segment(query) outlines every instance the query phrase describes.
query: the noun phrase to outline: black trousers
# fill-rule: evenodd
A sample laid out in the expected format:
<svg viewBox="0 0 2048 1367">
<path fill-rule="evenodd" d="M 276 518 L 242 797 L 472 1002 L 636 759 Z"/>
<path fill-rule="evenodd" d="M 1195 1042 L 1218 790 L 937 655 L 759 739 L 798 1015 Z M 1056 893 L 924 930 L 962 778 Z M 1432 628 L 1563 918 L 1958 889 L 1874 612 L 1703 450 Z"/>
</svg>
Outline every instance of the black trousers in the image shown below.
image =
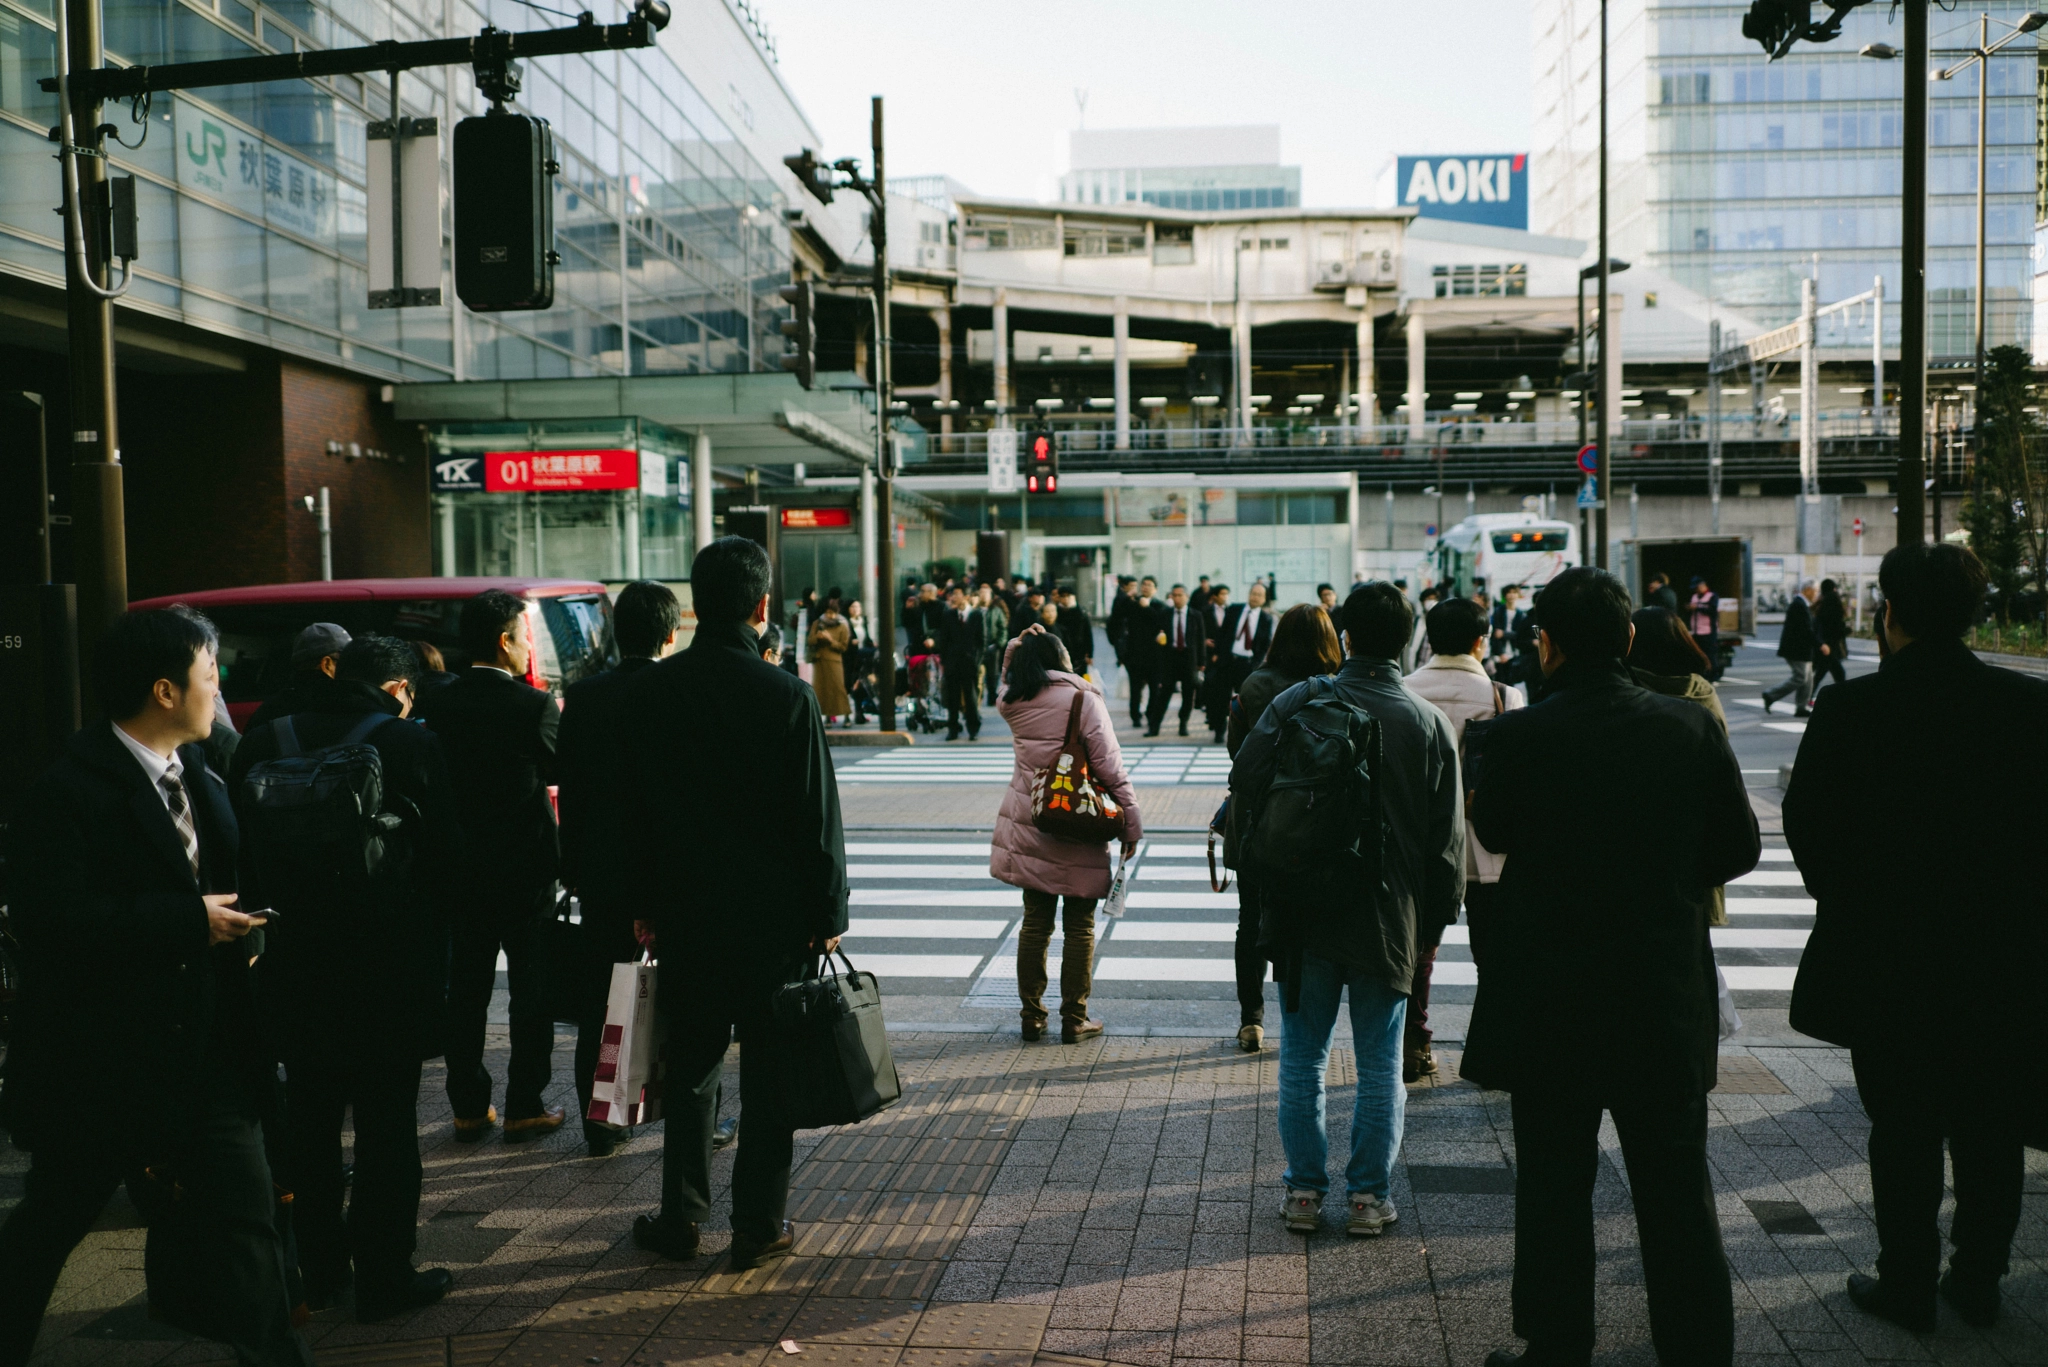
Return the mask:
<svg viewBox="0 0 2048 1367">
<path fill-rule="evenodd" d="M 205 1280 L 209 1317 L 250 1367 L 312 1367 L 306 1341 L 292 1328 L 282 1246 L 275 1221 L 272 1181 L 257 1117 L 232 1084 L 218 1078 L 208 1089 L 202 1132 L 188 1166 L 179 1168 L 182 1217 L 197 1222 L 183 1232 L 201 1240 L 209 1255 Z M 21 1367 L 29 1358 L 50 1296 L 67 1259 L 124 1180 L 146 1181 L 117 1151 L 101 1145 L 82 1143 L 35 1150 L 25 1179 L 23 1197 L 0 1229 L 0 1367 Z"/>
<path fill-rule="evenodd" d="M 1156 730 L 1161 726 L 1176 688 L 1180 691 L 1179 723 L 1185 729 L 1193 710 L 1199 685 L 1192 656 L 1182 652 L 1174 652 L 1156 668 L 1147 716 L 1149 728 Z M 1172 660 L 1171 655 L 1180 655 L 1179 661 Z"/>
<path fill-rule="evenodd" d="M 1251 663 L 1247 658 L 1232 655 L 1226 646 L 1209 668 L 1205 690 L 1205 710 L 1209 728 L 1220 741 L 1227 728 L 1230 702 L 1236 691 L 1251 671 Z"/>
<path fill-rule="evenodd" d="M 422 1186 L 417 1110 L 421 1062 L 400 1052 L 386 1057 L 287 1064 L 287 1181 L 294 1194 L 293 1218 L 302 1269 L 311 1283 L 335 1284 L 352 1263 L 359 1286 L 378 1289 L 396 1288 L 410 1276 Z M 353 1111 L 355 1174 L 344 1217 L 342 1138 L 344 1113 Z"/>
<path fill-rule="evenodd" d="M 1263 1024 L 1264 1004 L 1263 986 L 1267 974 L 1268 960 L 1258 946 L 1261 887 L 1257 880 L 1240 871 L 1236 874 L 1239 897 L 1239 912 L 1234 945 L 1235 978 L 1241 1025 Z"/>
<path fill-rule="evenodd" d="M 1846 653 L 1846 645 L 1836 644 L 1830 650 L 1829 654 L 1820 658 L 1815 664 L 1816 675 L 1813 689 L 1817 693 L 1823 682 L 1831 678 L 1837 684 L 1846 683 L 1847 679 L 1844 661 Z"/>
<path fill-rule="evenodd" d="M 1002 661 L 1005 646 L 992 644 L 985 647 L 983 653 L 983 666 L 986 687 L 985 704 L 991 707 L 996 706 L 998 693 L 1001 683 Z"/>
<path fill-rule="evenodd" d="M 1703 1095 L 1671 1101 L 1654 1098 L 1611 1108 L 1629 1175 L 1645 1272 L 1653 1345 L 1661 1367 L 1729 1367 L 1733 1356 L 1733 1310 L 1729 1271 L 1722 1245 L 1706 1154 L 1707 1106 Z M 1582 1358 L 1590 1354 L 1595 1340 L 1595 1250 L 1592 1196 L 1599 1163 L 1600 1105 L 1520 1091 L 1514 1094 L 1512 1111 L 1516 1146 L 1515 1259 L 1512 1294 L 1514 1332 L 1547 1355 Z"/>
<path fill-rule="evenodd" d="M 1869 1157 L 1879 1250 L 1877 1266 L 1880 1277 L 1895 1293 L 1932 1307 L 1940 1266 L 1939 1210 L 1944 1186 L 1943 1140 L 1953 1172 L 1955 1210 L 1950 1235 L 1952 1272 L 1966 1281 L 1995 1281 L 2007 1272 L 2010 1248 L 2020 1219 L 2024 1171 L 2021 1118 L 2010 1079 L 1987 1074 L 1977 1080 L 1955 1079 L 1952 1059 L 1941 1058 L 1926 1042 L 1914 1041 L 1852 1048 L 1852 1065 L 1864 1109 L 1871 1122 Z"/>
<path fill-rule="evenodd" d="M 733 1235 L 761 1244 L 778 1238 L 787 1207 L 794 1134 L 780 1101 L 780 1059 L 777 1037 L 768 1017 L 768 991 L 709 993 L 700 973 L 680 978 L 672 994 L 664 971 L 657 989 L 662 1000 L 689 1004 L 669 1018 L 663 1108 L 665 1127 L 661 1184 L 663 1221 L 703 1223 L 713 1209 L 712 1147 L 724 1057 L 736 1026 L 741 1038 L 740 1125 L 743 1141 L 738 1145 L 731 1186 Z"/>
<path fill-rule="evenodd" d="M 1147 697 L 1158 693 L 1155 663 L 1141 655 L 1127 655 L 1124 666 L 1132 726 L 1141 725 L 1149 714 L 1145 704 Z"/>
<path fill-rule="evenodd" d="M 586 1014 L 578 1021 L 574 1061 L 574 1080 L 580 1115 L 587 1117 L 593 1091 L 594 1075 L 601 1051 L 611 964 L 636 962 L 641 956 L 628 908 L 587 894 L 582 898 L 584 926 L 594 932 L 592 949 L 602 962 L 586 966 L 595 995 Z M 586 1138 L 606 1128 L 584 1121 Z M 606 987 L 597 987 L 600 974 Z"/>
<path fill-rule="evenodd" d="M 963 715 L 967 732 L 970 738 L 977 736 L 980 728 L 978 658 L 974 656 L 965 656 L 942 662 L 941 696 L 947 709 L 949 734 L 957 734 L 961 728 Z"/>
<path fill-rule="evenodd" d="M 482 1118 L 490 1108 L 494 1082 L 482 1061 L 488 1012 L 501 948 L 507 960 L 511 1053 L 505 1091 L 505 1119 L 537 1117 L 544 1112 L 543 1094 L 550 1080 L 554 1029 L 545 993 L 542 924 L 552 907 L 552 888 L 519 894 L 517 913 L 505 901 L 470 908 L 453 929 L 448 993 L 447 1094 L 457 1118 Z"/>
</svg>

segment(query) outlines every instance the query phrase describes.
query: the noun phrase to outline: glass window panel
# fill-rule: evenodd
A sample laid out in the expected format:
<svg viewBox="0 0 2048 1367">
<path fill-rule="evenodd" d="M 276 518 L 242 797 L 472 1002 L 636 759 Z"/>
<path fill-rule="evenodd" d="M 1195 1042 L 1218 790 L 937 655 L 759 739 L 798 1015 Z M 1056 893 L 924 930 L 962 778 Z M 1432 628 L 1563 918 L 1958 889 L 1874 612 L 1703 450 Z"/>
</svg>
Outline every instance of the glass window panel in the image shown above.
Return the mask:
<svg viewBox="0 0 2048 1367">
<path fill-rule="evenodd" d="M 59 119 L 56 96 L 42 92 L 36 81 L 55 69 L 55 41 L 53 31 L 11 12 L 0 9 L 0 108 L 42 124 L 53 124 Z"/>
</svg>

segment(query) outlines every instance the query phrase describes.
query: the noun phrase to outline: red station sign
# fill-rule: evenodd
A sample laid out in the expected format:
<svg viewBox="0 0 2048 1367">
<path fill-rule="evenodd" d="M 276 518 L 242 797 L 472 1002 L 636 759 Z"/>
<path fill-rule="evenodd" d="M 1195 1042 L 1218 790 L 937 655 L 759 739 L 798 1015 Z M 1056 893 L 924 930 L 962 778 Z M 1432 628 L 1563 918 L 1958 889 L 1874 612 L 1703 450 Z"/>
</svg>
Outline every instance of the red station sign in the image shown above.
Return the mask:
<svg viewBox="0 0 2048 1367">
<path fill-rule="evenodd" d="M 604 449 L 600 450 L 511 451 L 488 452 L 485 457 L 485 488 L 487 492 L 575 492 L 629 490 L 640 488 L 639 453 L 633 450 Z"/>
<path fill-rule="evenodd" d="M 780 513 L 780 526 L 786 530 L 844 529 L 853 527 L 853 509 L 846 507 L 784 507 Z"/>
</svg>

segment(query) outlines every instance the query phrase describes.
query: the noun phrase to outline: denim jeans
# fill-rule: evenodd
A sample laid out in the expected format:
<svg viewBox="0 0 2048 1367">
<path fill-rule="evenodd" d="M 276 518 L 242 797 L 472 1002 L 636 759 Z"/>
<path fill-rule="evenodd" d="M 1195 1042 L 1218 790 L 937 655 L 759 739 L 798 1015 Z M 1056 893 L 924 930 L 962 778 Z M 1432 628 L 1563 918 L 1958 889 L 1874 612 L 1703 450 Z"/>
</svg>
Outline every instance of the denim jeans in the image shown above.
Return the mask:
<svg viewBox="0 0 2048 1367">
<path fill-rule="evenodd" d="M 1311 955 L 1303 955 L 1298 1010 L 1284 1012 L 1279 1075 L 1279 1130 L 1287 1162 L 1284 1179 L 1289 1188 L 1323 1194 L 1329 1192 L 1325 1073 L 1341 995 L 1348 993 L 1356 1059 L 1357 1082 L 1351 1133 L 1351 1154 L 1345 1170 L 1346 1192 L 1387 1197 L 1392 1166 L 1402 1140 L 1406 1092 L 1401 1079 L 1401 1058 L 1407 999 L 1382 982 Z"/>
</svg>

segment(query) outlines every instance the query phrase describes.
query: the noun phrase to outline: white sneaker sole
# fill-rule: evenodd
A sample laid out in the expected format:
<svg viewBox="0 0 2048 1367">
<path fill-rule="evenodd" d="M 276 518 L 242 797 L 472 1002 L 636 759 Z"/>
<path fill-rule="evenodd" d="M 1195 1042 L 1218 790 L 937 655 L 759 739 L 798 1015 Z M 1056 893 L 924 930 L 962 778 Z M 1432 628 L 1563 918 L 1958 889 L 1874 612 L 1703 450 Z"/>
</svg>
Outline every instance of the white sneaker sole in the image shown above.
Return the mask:
<svg viewBox="0 0 2048 1367">
<path fill-rule="evenodd" d="M 1399 1217 L 1397 1214 L 1372 1222 L 1362 1222 L 1354 1219 L 1347 1223 L 1346 1234 L 1351 1237 L 1378 1237 L 1385 1228 L 1397 1222 Z"/>
<path fill-rule="evenodd" d="M 1282 1218 L 1286 1227 L 1290 1232 L 1308 1234 L 1316 1233 L 1320 1226 L 1320 1207 L 1312 1209 L 1305 1214 L 1296 1211 L 1290 1207 L 1283 1207 Z"/>
</svg>

